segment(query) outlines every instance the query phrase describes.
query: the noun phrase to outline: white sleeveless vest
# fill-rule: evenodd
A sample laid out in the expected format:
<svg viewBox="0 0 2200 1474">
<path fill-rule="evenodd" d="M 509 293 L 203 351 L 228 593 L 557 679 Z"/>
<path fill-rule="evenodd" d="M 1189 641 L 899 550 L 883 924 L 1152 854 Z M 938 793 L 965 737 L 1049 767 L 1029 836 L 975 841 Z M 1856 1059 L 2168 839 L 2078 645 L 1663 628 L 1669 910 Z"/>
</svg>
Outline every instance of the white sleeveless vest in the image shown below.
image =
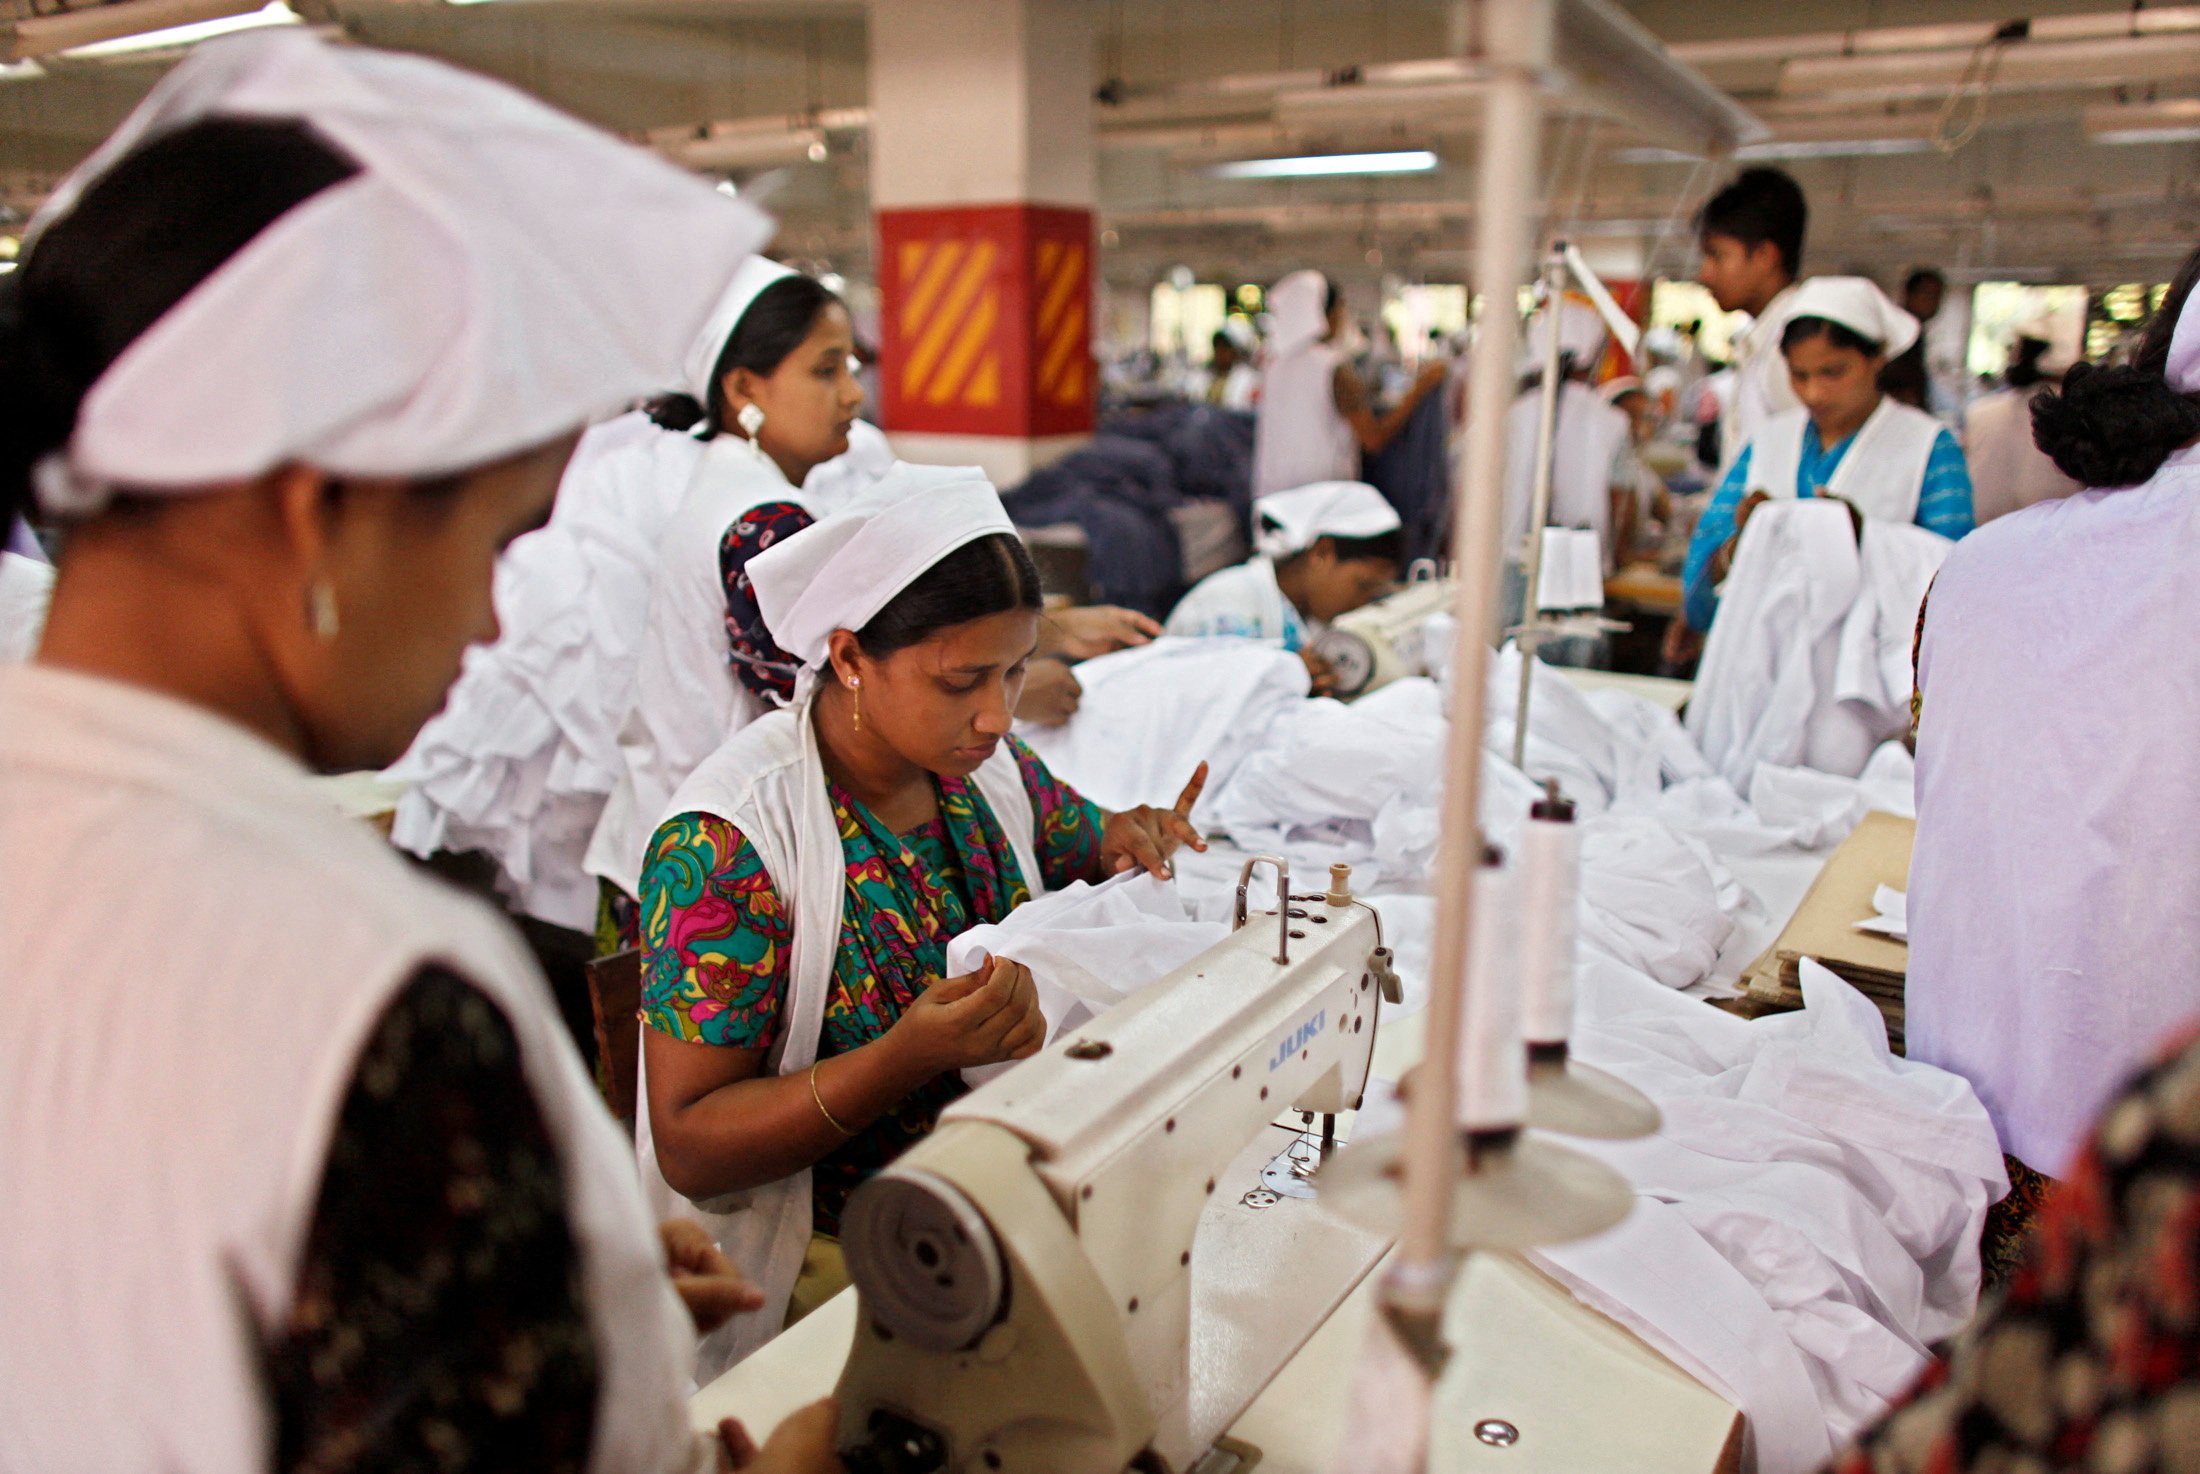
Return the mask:
<svg viewBox="0 0 2200 1474">
<path fill-rule="evenodd" d="M 272 1435 L 257 1353 L 287 1325 L 331 1135 L 367 1036 L 397 992 L 424 963 L 444 963 L 479 987 L 506 1015 L 565 1178 L 566 1204 L 601 1366 L 592 1468 L 602 1473 L 708 1468 L 708 1450 L 688 1431 L 683 1398 L 692 1328 L 673 1293 L 620 1136 L 598 1100 L 543 982 L 512 933 L 484 908 L 426 879 L 365 827 L 339 817 L 292 759 L 212 713 L 113 682 L 30 665 L 0 672 L 0 1117 L 0 1469 L 19 1474 L 157 1469 L 222 1474 L 265 1467 Z"/>
<path fill-rule="evenodd" d="M 670 796 L 701 761 L 732 734 L 763 713 L 764 705 L 742 685 L 728 658 L 724 585 L 718 556 L 724 533 L 743 512 L 767 500 L 803 501 L 770 458 L 736 435 L 712 439 L 692 475 L 686 496 L 658 544 L 659 565 L 635 677 L 634 697 L 619 731 L 621 769 L 585 855 L 585 869 L 635 896 L 649 840 Z"/>
<path fill-rule="evenodd" d="M 1335 406 L 1334 379 L 1341 354 L 1329 343 L 1313 342 L 1274 359 L 1262 368 L 1252 476 L 1254 497 L 1328 480 L 1357 480 L 1360 474 L 1360 450 L 1354 431 Z"/>
<path fill-rule="evenodd" d="M 744 727 L 695 769 L 670 802 L 663 818 L 696 811 L 726 820 L 752 845 L 794 927 L 781 1037 L 767 1066 L 780 1076 L 806 1071 L 816 1060 L 842 920 L 847 871 L 807 700 L 792 708 L 773 712 Z M 645 1072 L 638 1126 L 639 1164 L 646 1194 L 661 1216 L 684 1214 L 702 1221 L 731 1260 L 765 1292 L 763 1309 L 738 1317 L 703 1341 L 695 1372 L 703 1386 L 778 1334 L 812 1229 L 810 1172 L 696 1204 L 679 1195 L 660 1174 L 650 1129 Z M 1031 896 L 1045 893 L 1036 856 L 1035 813 L 1013 754 L 1004 743 L 972 779 L 1004 829 Z"/>
<path fill-rule="evenodd" d="M 1925 413 L 1884 396 L 1836 467 L 1827 491 L 1856 505 L 1866 517 L 1901 523 L 1914 523 L 1930 458 L 1942 426 Z M 1804 433 L 1810 422 L 1807 409 L 1794 409 L 1773 416 L 1755 438 L 1748 488 L 1786 499 L 1795 499 Z"/>
</svg>

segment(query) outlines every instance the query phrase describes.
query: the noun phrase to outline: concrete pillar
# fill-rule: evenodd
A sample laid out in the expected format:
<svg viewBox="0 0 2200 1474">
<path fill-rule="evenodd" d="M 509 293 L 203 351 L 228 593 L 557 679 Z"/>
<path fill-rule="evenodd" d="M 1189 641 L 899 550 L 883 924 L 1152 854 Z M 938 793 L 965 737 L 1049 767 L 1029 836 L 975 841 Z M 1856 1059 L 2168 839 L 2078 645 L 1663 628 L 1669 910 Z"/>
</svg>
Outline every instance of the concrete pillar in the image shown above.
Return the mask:
<svg viewBox="0 0 2200 1474">
<path fill-rule="evenodd" d="M 1090 7 L 1082 0 L 873 0 L 870 19 L 871 187 L 877 234 L 876 273 L 880 290 L 881 413 L 891 441 L 910 460 L 982 465 L 1004 489 L 1090 437 L 1097 384 L 1093 356 L 1095 150 Z"/>
</svg>

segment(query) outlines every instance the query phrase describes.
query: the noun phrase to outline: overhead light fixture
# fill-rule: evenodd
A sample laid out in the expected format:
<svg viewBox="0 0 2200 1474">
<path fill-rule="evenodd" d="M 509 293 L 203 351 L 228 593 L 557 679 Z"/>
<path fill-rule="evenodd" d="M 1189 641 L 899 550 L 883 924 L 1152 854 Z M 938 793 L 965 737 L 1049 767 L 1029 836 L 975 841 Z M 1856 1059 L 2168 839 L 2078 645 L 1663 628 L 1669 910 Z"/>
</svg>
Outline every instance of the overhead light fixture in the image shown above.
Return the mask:
<svg viewBox="0 0 2200 1474">
<path fill-rule="evenodd" d="M 1439 166 L 1438 157 L 1430 150 L 1407 150 L 1385 152 L 1302 156 L 1235 161 L 1216 166 L 1209 172 L 1217 178 L 1257 179 L 1398 174 L 1432 171 Z"/>
<path fill-rule="evenodd" d="M 1735 162 L 1784 161 L 1909 155 L 1930 151 L 1934 145 L 1922 136 L 1867 139 L 1799 139 L 1773 140 L 1741 146 L 1730 155 Z M 1616 151 L 1612 158 L 1622 164 L 1669 164 L 1701 162 L 1703 155 L 1661 147 L 1632 147 Z"/>
<path fill-rule="evenodd" d="M 166 0 L 128 0 L 122 3 L 24 21 L 17 24 L 14 51 L 17 57 L 57 56 L 71 60 L 94 60 L 185 48 L 219 36 L 266 27 L 302 24 L 301 18 L 281 0 L 268 0 L 254 7 L 249 0 L 218 0 L 214 3 L 170 3 Z M 99 34 L 73 41 L 69 29 L 33 29 L 41 22 L 75 21 L 79 18 L 108 22 Z"/>
<path fill-rule="evenodd" d="M 2087 108 L 2083 115 L 2084 128 L 2089 141 L 2101 144 L 2156 144 L 2200 141 L 2200 99 L 2178 99 L 2137 104 L 2106 105 Z"/>
</svg>

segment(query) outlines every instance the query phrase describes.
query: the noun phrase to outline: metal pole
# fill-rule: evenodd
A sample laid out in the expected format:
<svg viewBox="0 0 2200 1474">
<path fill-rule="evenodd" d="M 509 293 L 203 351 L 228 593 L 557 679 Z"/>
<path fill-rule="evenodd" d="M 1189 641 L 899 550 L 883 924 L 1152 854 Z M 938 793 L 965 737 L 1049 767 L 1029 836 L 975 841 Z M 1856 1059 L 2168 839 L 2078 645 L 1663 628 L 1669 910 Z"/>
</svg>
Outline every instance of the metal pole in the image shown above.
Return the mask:
<svg viewBox="0 0 2200 1474">
<path fill-rule="evenodd" d="M 1559 319 L 1567 270 L 1563 245 L 1553 248 L 1544 268 L 1546 339 L 1527 543 L 1521 557 L 1526 584 L 1519 624 L 1523 634 L 1514 638 L 1519 669 L 1513 750 L 1513 766 L 1524 768 L 1534 659 L 1539 642 L 1529 634 L 1540 621 L 1539 587 L 1544 545 L 1543 530 L 1548 521 L 1555 456 L 1555 431 L 1560 392 L 1559 374 L 1561 358 Z"/>
<path fill-rule="evenodd" d="M 1485 0 L 1480 9 L 1490 67 L 1478 180 L 1476 285 L 1483 302 L 1473 354 L 1465 458 L 1454 496 L 1454 558 L 1458 569 L 1451 722 L 1447 748 L 1426 1048 L 1410 1100 L 1404 1147 L 1403 1221 L 1398 1259 L 1384 1286 L 1387 1308 L 1433 1335 L 1450 1281 L 1450 1220 L 1459 1146 L 1456 1106 L 1459 1041 L 1466 987 L 1492 984 L 1464 976 L 1473 918 L 1472 879 L 1482 851 L 1478 814 L 1488 663 L 1498 620 L 1506 418 L 1513 391 L 1518 334 L 1515 300 L 1525 264 L 1525 231 L 1537 160 L 1541 69 L 1550 54 L 1551 0 Z"/>
</svg>

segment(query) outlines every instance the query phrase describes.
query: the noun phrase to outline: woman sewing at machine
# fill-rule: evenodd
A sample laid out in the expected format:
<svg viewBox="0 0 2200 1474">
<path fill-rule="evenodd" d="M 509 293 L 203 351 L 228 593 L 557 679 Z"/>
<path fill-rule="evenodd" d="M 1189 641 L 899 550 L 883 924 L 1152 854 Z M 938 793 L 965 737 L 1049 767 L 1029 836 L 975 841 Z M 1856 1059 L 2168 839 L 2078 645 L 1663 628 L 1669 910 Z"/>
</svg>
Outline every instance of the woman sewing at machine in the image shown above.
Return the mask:
<svg viewBox="0 0 2200 1474">
<path fill-rule="evenodd" d="M 1691 542 L 1684 570 L 1684 619 L 1698 633 L 1709 631 L 1718 607 L 1717 586 L 1723 582 L 1744 526 L 1757 506 L 1771 498 L 1838 497 L 1860 516 L 1913 523 L 1954 540 L 1973 528 L 1972 486 L 1963 455 L 1951 434 L 1928 415 L 1883 396 L 1877 379 L 1887 357 L 1906 348 L 1918 336 L 1918 322 L 1863 277 L 1811 278 L 1796 289 L 1781 345 L 1791 384 L 1803 407 L 1774 415 L 1743 450 L 1706 509 Z"/>
<path fill-rule="evenodd" d="M 1255 556 L 1245 563 L 1213 573 L 1188 592 L 1171 613 L 1163 629 L 1170 636 L 1247 638 L 1265 641 L 1300 655 L 1308 666 L 1317 695 L 1327 690 L 1331 679 L 1327 665 L 1312 647 L 1328 623 L 1385 595 L 1402 574 L 1404 539 L 1400 515 L 1375 487 L 1356 481 L 1318 483 L 1260 497 L 1253 507 Z"/>
<path fill-rule="evenodd" d="M 1035 1053 L 1046 1031 L 1027 970 L 1004 960 L 964 977 L 942 978 L 947 941 L 972 924 L 997 921 L 1037 891 L 1140 867 L 1163 874 L 1176 847 L 1202 844 L 1187 818 L 1205 777 L 1202 768 L 1172 808 L 1105 814 L 1060 783 L 1008 731 L 1040 624 L 1040 582 L 994 491 L 977 470 L 902 466 L 840 512 L 756 555 L 749 570 L 765 625 L 798 669 L 791 706 L 752 723 L 703 763 L 675 797 L 652 843 L 642 880 L 647 1108 L 642 1170 L 692 1202 L 765 1287 L 766 1307 L 706 1341 L 699 1375 L 708 1378 L 738 1359 L 844 1283 L 833 1237 L 850 1191 L 931 1129 L 941 1109 L 962 1092 L 957 1070 Z"/>
<path fill-rule="evenodd" d="M 696 1323 L 729 1315 L 744 1292 L 699 1235 L 653 1233 L 620 1143 L 519 940 L 487 910 L 425 879 L 309 778 L 392 761 L 442 700 L 468 643 L 495 635 L 490 572 L 498 549 L 541 522 L 581 425 L 666 374 L 717 278 L 763 238 L 768 223 L 665 165 L 511 90 L 425 59 L 329 45 L 302 31 L 234 37 L 190 54 L 39 213 L 0 307 L 0 526 L 33 491 L 65 536 L 53 605 L 35 663 L 0 670 L 0 994 L 0 1413 L 8 1466 L 46 1471 L 378 1469 L 692 1472 L 712 1460 L 688 1427 L 685 1372 L 693 1325 L 666 1283 L 671 1243 Z M 831 1410 L 813 1409 L 766 1465 L 831 1468 Z"/>
</svg>

